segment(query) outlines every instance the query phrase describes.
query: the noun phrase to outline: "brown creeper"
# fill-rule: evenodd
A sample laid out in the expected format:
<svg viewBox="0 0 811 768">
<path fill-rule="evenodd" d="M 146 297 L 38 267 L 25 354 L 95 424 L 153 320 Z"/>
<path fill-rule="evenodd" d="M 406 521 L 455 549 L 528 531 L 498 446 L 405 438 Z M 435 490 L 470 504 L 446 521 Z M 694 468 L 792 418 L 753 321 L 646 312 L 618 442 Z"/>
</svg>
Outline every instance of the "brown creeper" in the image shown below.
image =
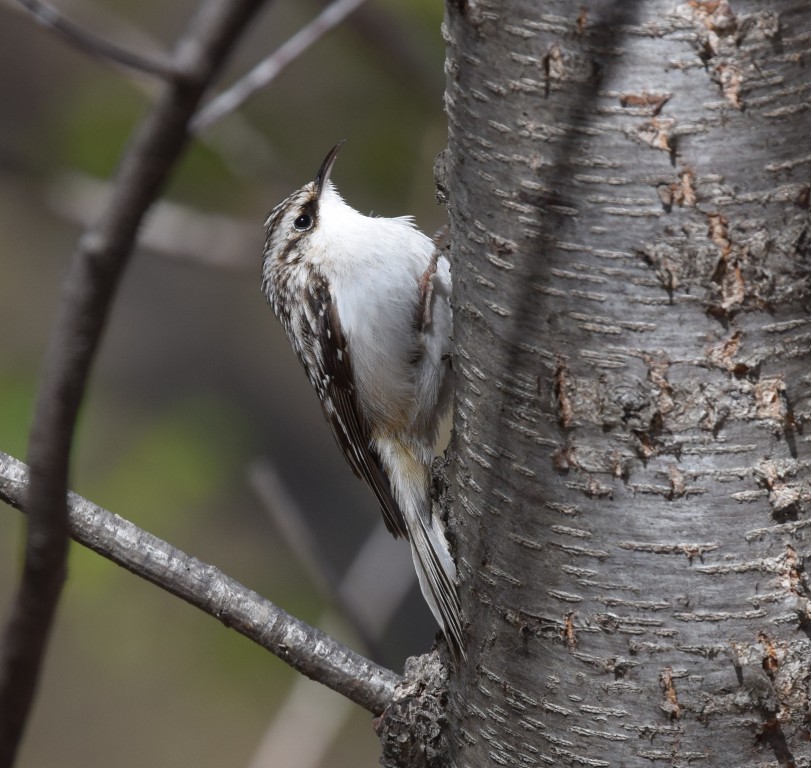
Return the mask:
<svg viewBox="0 0 811 768">
<path fill-rule="evenodd" d="M 430 493 L 430 467 L 439 419 L 449 405 L 452 384 L 450 375 L 451 281 L 448 261 L 409 218 L 381 218 L 364 216 L 345 203 L 329 178 L 340 144 L 330 150 L 315 178 L 276 206 L 268 216 L 262 275 L 262 289 L 304 367 L 338 443 L 355 474 L 366 481 L 379 501 L 388 531 L 409 540 L 421 590 L 453 651 L 464 654 L 455 567 L 440 520 L 433 514 Z"/>
</svg>

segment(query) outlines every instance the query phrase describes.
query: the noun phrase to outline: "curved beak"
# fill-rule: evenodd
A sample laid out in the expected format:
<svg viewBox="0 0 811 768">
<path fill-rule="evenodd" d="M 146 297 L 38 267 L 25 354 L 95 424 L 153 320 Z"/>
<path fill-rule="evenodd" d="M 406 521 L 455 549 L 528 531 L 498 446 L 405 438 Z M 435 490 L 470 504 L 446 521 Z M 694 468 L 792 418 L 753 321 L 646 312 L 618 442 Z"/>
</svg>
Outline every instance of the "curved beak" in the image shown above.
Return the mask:
<svg viewBox="0 0 811 768">
<path fill-rule="evenodd" d="M 328 180 L 333 166 L 339 151 L 345 142 L 345 140 L 340 140 L 329 152 L 322 163 L 315 178 L 315 184 L 317 196 L 320 197 L 325 184 Z"/>
</svg>

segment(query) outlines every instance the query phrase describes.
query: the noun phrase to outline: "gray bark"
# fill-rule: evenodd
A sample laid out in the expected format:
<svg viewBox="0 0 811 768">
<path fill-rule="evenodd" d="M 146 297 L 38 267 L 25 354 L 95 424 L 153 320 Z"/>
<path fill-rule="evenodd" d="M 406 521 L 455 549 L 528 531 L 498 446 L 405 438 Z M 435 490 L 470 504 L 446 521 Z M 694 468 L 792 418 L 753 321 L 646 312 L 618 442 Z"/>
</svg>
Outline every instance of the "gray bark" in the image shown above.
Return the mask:
<svg viewBox="0 0 811 768">
<path fill-rule="evenodd" d="M 469 625 L 469 661 L 450 677 L 447 732 L 456 765 L 733 766 L 810 765 L 811 604 L 804 564 L 809 551 L 811 456 L 807 423 L 811 417 L 811 268 L 809 214 L 811 4 L 791 2 L 556 2 L 448 0 L 446 15 L 449 135 L 447 185 L 453 244 L 457 389 L 449 477 L 464 613 Z"/>
</svg>

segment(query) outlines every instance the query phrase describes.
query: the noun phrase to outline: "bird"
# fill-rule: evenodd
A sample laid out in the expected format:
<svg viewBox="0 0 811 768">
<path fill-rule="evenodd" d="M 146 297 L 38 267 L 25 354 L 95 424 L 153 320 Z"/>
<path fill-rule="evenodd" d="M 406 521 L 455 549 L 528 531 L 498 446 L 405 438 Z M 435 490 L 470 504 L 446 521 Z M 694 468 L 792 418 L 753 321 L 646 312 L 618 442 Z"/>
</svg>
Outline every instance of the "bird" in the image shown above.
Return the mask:
<svg viewBox="0 0 811 768">
<path fill-rule="evenodd" d="M 379 502 L 388 532 L 408 540 L 422 594 L 444 634 L 454 659 L 466 658 L 456 568 L 442 523 L 430 499 L 431 471 L 438 426 L 452 399 L 452 324 L 450 263 L 436 242 L 418 229 L 410 216 L 390 218 L 363 215 L 344 201 L 329 176 L 344 141 L 330 149 L 314 178 L 275 206 L 266 218 L 261 287 L 320 400 L 323 413 L 344 456 L 355 475 L 366 482 Z"/>
</svg>

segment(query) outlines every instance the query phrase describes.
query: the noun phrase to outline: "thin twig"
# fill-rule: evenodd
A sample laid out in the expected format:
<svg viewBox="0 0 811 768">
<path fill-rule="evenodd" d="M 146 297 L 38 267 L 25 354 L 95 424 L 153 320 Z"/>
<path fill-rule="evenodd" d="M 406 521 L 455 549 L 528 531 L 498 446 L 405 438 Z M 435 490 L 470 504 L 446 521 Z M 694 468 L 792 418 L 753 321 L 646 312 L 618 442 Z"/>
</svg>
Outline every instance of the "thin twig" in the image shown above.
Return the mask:
<svg viewBox="0 0 811 768">
<path fill-rule="evenodd" d="M 239 176 L 250 176 L 266 181 L 273 164 L 274 152 L 264 132 L 253 126 L 245 114 L 237 114 L 217 131 L 212 131 L 201 137 L 201 141 L 214 150 L 221 158 L 230 171 Z M 162 41 L 131 19 L 121 16 L 110 3 L 102 4 L 103 0 L 71 0 L 70 7 L 81 14 L 83 18 L 93 19 L 94 27 L 101 35 L 110 39 L 127 40 L 130 49 L 141 51 L 160 51 L 163 45 Z M 154 93 L 154 83 L 142 78 L 136 78 L 131 82 L 151 99 Z M 19 0 L 0 0 L 21 13 L 28 13 L 27 9 L 18 7 Z"/>
<path fill-rule="evenodd" d="M 188 142 L 187 123 L 236 40 L 260 4 L 262 0 L 207 0 L 201 4 L 172 55 L 173 69 L 182 74 L 165 83 L 154 105 L 133 138 L 119 168 L 114 189 L 98 224 L 83 235 L 70 263 L 64 283 L 62 297 L 50 335 L 29 440 L 30 485 L 26 506 L 28 511 L 26 545 L 22 579 L 0 647 L 0 768 L 12 766 L 36 689 L 41 664 L 65 574 L 68 520 L 66 500 L 70 451 L 76 420 L 91 368 L 113 298 L 143 216 L 161 190 L 173 166 Z"/>
<path fill-rule="evenodd" d="M 279 48 L 228 89 L 213 99 L 198 112 L 191 122 L 190 129 L 193 134 L 198 134 L 241 106 L 252 95 L 269 84 L 293 61 L 329 31 L 339 24 L 366 0 L 334 0 L 319 15 L 290 38 Z"/>
<path fill-rule="evenodd" d="M 28 11 L 39 23 L 59 34 L 62 38 L 81 51 L 91 56 L 116 63 L 125 67 L 167 80 L 173 79 L 177 73 L 174 63 L 167 55 L 158 53 L 148 57 L 122 48 L 86 30 L 66 17 L 57 9 L 42 0 L 15 0 L 18 4 Z"/>
<path fill-rule="evenodd" d="M 196 607 L 268 650 L 306 676 L 329 687 L 375 715 L 379 715 L 387 706 L 400 679 L 394 672 L 379 666 L 315 628 L 299 620 L 214 567 L 183 552 L 131 523 L 70 491 L 68 495 L 69 525 L 70 535 L 77 542 Z M 0 451 L 0 499 L 18 509 L 24 508 L 30 471 L 23 463 Z"/>
</svg>

